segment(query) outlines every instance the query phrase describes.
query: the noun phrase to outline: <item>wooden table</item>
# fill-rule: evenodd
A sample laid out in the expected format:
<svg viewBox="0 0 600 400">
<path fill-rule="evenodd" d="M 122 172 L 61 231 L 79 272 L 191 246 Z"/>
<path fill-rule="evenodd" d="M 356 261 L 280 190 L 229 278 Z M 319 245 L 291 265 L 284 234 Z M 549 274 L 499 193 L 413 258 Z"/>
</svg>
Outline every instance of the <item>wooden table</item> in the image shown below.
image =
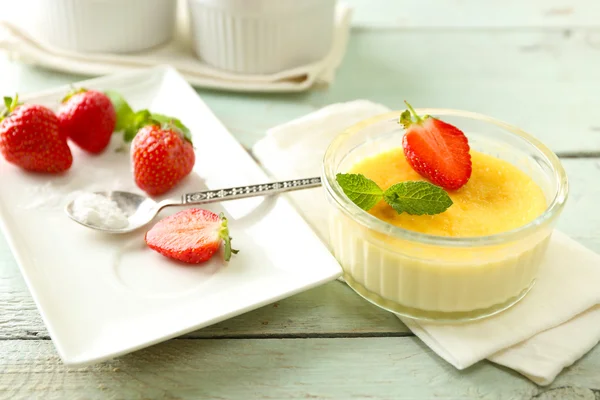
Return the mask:
<svg viewBox="0 0 600 400">
<path fill-rule="evenodd" d="M 73 369 L 62 366 L 4 238 L 0 236 L 0 398 L 5 399 L 105 399 L 187 399 L 210 398 L 237 399 L 340 398 L 344 399 L 455 398 L 510 399 L 600 399 L 600 346 L 559 376 L 553 385 L 544 389 L 508 370 L 484 361 L 460 373 L 417 340 L 398 319 L 360 299 L 342 283 L 334 282 L 219 324 L 100 365 Z M 596 0 L 562 1 L 490 1 L 352 0 L 357 9 L 347 55 L 332 87 L 299 94 L 232 94 L 198 89 L 200 95 L 243 144 L 250 147 L 268 128 L 334 102 L 365 98 L 399 109 L 406 98 L 416 106 L 462 108 L 508 120 L 539 137 L 561 156 L 571 181 L 571 196 L 558 228 L 600 253 L 600 93 L 600 7 Z M 44 70 L 0 58 L 0 93 L 37 91 L 85 78 Z"/>
</svg>

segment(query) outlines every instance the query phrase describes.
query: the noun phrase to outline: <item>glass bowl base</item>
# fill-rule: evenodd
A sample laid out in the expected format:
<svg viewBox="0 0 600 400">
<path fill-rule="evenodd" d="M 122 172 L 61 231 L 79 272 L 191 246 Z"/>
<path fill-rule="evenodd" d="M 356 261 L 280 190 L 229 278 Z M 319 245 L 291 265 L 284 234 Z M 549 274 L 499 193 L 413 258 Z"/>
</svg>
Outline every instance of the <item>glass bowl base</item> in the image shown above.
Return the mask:
<svg viewBox="0 0 600 400">
<path fill-rule="evenodd" d="M 348 274 L 344 273 L 343 278 L 348 286 L 365 299 L 375 305 L 387 311 L 392 312 L 401 316 L 417 320 L 443 323 L 450 322 L 465 322 L 477 320 L 489 317 L 497 314 L 508 309 L 523 299 L 535 284 L 535 279 L 530 285 L 517 295 L 500 304 L 484 309 L 479 309 L 461 312 L 449 312 L 425 310 L 404 306 L 400 304 L 384 298 L 375 293 L 370 291 L 356 281 Z"/>
</svg>

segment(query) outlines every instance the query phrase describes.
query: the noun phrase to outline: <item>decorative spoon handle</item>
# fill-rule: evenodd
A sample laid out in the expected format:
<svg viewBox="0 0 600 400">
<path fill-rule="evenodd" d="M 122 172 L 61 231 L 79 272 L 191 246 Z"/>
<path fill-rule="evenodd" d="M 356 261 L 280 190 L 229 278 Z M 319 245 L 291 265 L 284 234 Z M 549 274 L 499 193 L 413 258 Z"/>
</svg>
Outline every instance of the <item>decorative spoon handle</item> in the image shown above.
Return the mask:
<svg viewBox="0 0 600 400">
<path fill-rule="evenodd" d="M 251 197 L 262 196 L 304 189 L 317 187 L 321 186 L 321 177 L 315 177 L 313 178 L 291 180 L 261 184 L 213 190 L 209 190 L 200 192 L 184 194 L 182 197 L 182 204 L 203 204 Z"/>
</svg>

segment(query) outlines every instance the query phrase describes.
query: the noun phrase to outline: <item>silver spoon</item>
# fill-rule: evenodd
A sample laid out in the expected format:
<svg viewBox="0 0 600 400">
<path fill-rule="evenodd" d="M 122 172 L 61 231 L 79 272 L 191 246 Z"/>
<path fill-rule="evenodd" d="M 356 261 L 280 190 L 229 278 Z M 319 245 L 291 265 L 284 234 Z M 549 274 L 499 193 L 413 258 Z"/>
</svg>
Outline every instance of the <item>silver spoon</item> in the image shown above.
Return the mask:
<svg viewBox="0 0 600 400">
<path fill-rule="evenodd" d="M 149 224 L 163 208 L 171 206 L 181 206 L 203 204 L 274 194 L 321 186 L 321 177 L 300 179 L 221 189 L 184 194 L 180 199 L 168 199 L 158 202 L 142 195 L 121 191 L 94 192 L 112 200 L 127 217 L 128 225 L 121 228 L 112 228 L 80 220 L 76 217 L 73 205 L 76 199 L 72 200 L 65 208 L 67 215 L 76 222 L 89 228 L 105 232 L 118 234 L 130 232 Z"/>
</svg>

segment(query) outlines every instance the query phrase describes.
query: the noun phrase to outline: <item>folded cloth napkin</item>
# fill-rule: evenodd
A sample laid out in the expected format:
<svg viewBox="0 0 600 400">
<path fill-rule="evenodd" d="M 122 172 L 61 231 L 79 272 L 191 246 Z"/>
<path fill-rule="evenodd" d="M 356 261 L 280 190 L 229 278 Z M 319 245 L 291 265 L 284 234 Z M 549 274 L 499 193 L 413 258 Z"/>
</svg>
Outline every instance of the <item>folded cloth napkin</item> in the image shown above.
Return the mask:
<svg viewBox="0 0 600 400">
<path fill-rule="evenodd" d="M 559 231 L 555 230 L 535 286 L 523 300 L 508 310 L 493 317 L 469 323 L 429 323 L 398 316 L 416 335 L 441 357 L 459 369 L 464 369 L 484 359 L 506 366 L 524 375 L 539 385 L 549 385 L 563 369 L 572 364 L 597 344 L 600 339 L 600 280 L 600 256 L 574 241 Z M 365 118 L 389 111 L 386 107 L 362 100 L 331 105 L 304 117 L 269 130 L 266 137 L 254 146 L 252 153 L 270 175 L 277 179 L 308 177 L 320 174 L 322 157 L 329 141 L 343 129 Z M 328 209 L 323 192 L 317 197 L 313 191 L 305 192 L 300 191 L 288 195 L 290 200 L 326 243 L 328 239 L 327 227 L 323 223 Z"/>
<path fill-rule="evenodd" d="M 51 47 L 34 39 L 22 25 L 0 20 L 0 49 L 8 52 L 10 57 L 29 63 L 60 71 L 88 75 L 101 75 L 164 64 L 169 64 L 175 68 L 194 86 L 236 91 L 271 92 L 296 92 L 305 90 L 315 85 L 329 84 L 334 80 L 335 72 L 343 58 L 348 40 L 352 10 L 347 4 L 339 3 L 336 9 L 334 35 L 332 48 L 325 58 L 315 63 L 268 75 L 249 75 L 232 73 L 216 69 L 196 59 L 191 47 L 188 29 L 180 29 L 174 40 L 167 45 L 144 52 L 132 54 L 114 54 L 78 53 Z M 182 26 L 186 26 L 186 14 L 179 13 Z"/>
</svg>

